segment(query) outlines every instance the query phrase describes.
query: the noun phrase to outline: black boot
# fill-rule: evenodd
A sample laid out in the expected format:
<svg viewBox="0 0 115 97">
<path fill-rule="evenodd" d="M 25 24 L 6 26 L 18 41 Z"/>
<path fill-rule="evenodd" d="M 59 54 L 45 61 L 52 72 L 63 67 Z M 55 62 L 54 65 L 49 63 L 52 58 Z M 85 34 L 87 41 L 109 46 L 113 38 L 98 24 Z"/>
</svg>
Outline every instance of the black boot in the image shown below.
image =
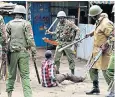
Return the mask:
<svg viewBox="0 0 115 97">
<path fill-rule="evenodd" d="M 71 74 L 75 75 L 74 74 L 74 69 L 71 69 Z"/>
<path fill-rule="evenodd" d="M 90 92 L 86 92 L 87 95 L 91 95 L 95 93 L 98 94 L 100 93 L 98 82 L 96 79 L 94 82 L 93 80 L 93 88 Z"/>
</svg>

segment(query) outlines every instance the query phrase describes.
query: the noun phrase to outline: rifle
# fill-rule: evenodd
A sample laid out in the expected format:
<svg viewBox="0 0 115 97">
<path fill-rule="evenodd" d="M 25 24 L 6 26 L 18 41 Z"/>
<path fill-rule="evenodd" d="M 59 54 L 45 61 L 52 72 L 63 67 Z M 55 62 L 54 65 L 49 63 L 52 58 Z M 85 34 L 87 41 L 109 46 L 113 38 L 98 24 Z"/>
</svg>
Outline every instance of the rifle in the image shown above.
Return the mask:
<svg viewBox="0 0 115 97">
<path fill-rule="evenodd" d="M 86 37 L 83 38 L 75 41 L 74 41 L 71 43 L 65 46 L 58 50 L 58 52 L 60 52 L 65 49 L 73 45 L 74 44 L 78 43 L 85 39 Z"/>
<path fill-rule="evenodd" d="M 91 61 L 92 55 L 91 55 L 90 59 L 85 67 L 85 73 L 87 73 L 94 65 L 100 57 L 102 55 L 103 51 L 101 48 L 100 51 L 98 53 L 94 58 L 92 59 L 93 61 L 91 63 L 90 62 Z M 90 63 L 90 64 L 89 63 Z"/>
<path fill-rule="evenodd" d="M 36 62 L 33 58 L 33 61 L 36 73 L 39 84 L 41 84 L 40 78 L 37 67 Z"/>
</svg>

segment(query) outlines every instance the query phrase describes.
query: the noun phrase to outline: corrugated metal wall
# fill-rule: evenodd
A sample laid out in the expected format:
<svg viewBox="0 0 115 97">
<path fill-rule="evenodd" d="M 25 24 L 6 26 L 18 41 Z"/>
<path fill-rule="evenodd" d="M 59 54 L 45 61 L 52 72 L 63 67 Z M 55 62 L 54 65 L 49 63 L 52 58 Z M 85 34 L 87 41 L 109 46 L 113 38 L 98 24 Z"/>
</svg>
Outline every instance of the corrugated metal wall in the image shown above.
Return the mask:
<svg viewBox="0 0 115 97">
<path fill-rule="evenodd" d="M 77 57 L 80 58 L 87 60 L 88 60 L 89 57 L 92 51 L 93 47 L 93 37 L 88 37 L 90 38 L 84 39 L 80 44 L 79 42 L 79 47 L 77 49 Z M 94 25 L 86 24 L 79 24 L 79 27 L 81 31 L 80 32 L 80 38 L 82 38 L 87 34 L 85 33 L 89 33 L 95 28 Z"/>
<path fill-rule="evenodd" d="M 50 25 L 50 11 L 49 6 L 50 8 L 50 3 L 48 2 L 32 2 L 31 7 L 31 18 L 33 19 L 31 19 L 34 35 L 34 39 L 37 47 L 46 47 L 46 43 L 41 39 L 44 37 L 50 37 L 50 35 L 45 35 L 46 28 L 47 29 L 48 29 Z"/>
</svg>

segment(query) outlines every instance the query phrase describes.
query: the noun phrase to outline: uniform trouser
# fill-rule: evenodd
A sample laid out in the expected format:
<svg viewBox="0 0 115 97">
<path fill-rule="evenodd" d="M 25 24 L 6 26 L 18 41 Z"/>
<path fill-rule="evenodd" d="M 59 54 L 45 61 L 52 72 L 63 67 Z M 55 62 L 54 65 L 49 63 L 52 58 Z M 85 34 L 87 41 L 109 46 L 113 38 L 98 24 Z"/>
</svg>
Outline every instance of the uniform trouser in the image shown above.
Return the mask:
<svg viewBox="0 0 115 97">
<path fill-rule="evenodd" d="M 115 61 L 115 57 L 114 52 L 111 56 L 110 61 L 108 65 L 108 68 L 106 72 L 107 76 L 110 81 L 108 85 L 109 85 L 109 86 L 108 90 L 112 92 L 114 92 L 114 84 L 113 87 L 111 83 L 114 81 L 114 67 Z"/>
<path fill-rule="evenodd" d="M 90 77 L 92 81 L 98 81 L 98 77 L 99 79 L 98 74 L 98 69 L 91 68 L 89 72 L 90 73 Z M 106 70 L 102 70 L 103 74 L 104 77 L 108 85 L 110 83 L 110 79 L 107 77 Z"/>
<path fill-rule="evenodd" d="M 9 71 L 8 78 L 6 84 L 6 92 L 10 92 L 13 91 L 14 87 L 14 83 L 16 78 L 17 66 L 19 69 L 21 78 L 22 84 L 24 95 L 24 97 L 32 97 L 32 93 L 30 85 L 29 70 L 29 53 L 25 51 L 20 51 L 22 52 L 15 52 L 11 53 L 10 58 L 10 64 L 8 66 L 8 73 Z"/>
<path fill-rule="evenodd" d="M 106 72 L 108 78 L 111 82 L 114 78 L 114 70 L 115 58 L 114 51 L 110 58 L 110 62 L 109 62 L 107 71 Z"/>
<path fill-rule="evenodd" d="M 59 70 L 60 66 L 60 59 L 63 53 L 63 51 L 64 51 L 67 57 L 67 59 L 69 63 L 69 69 L 72 70 L 70 69 L 75 69 L 75 62 L 74 62 L 72 50 L 69 48 L 66 49 L 61 52 L 58 52 L 59 47 L 56 48 L 55 57 L 54 64 L 56 65 L 58 70 Z"/>
<path fill-rule="evenodd" d="M 109 79 L 108 86 L 110 83 L 114 78 L 114 70 L 112 69 L 107 69 L 106 72 L 107 78 Z"/>
<path fill-rule="evenodd" d="M 60 83 L 64 81 L 65 80 L 69 80 L 76 83 L 78 82 L 82 82 L 86 79 L 82 77 L 78 77 L 72 74 L 65 73 L 67 74 L 56 74 L 56 80 Z"/>
</svg>

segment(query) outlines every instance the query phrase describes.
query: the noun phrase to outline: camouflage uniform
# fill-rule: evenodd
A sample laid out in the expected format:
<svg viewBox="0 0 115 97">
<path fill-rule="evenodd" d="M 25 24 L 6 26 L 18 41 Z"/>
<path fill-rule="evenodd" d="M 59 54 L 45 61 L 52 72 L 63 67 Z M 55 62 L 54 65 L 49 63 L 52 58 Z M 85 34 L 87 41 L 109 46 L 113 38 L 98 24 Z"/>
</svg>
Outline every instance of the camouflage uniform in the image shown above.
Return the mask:
<svg viewBox="0 0 115 97">
<path fill-rule="evenodd" d="M 108 77 L 109 83 L 109 85 L 112 79 L 113 81 L 114 77 L 114 67 L 115 59 L 114 46 L 115 37 L 114 37 L 110 39 L 109 43 L 112 49 L 112 53 L 110 59 L 107 70 L 106 72 Z"/>
<path fill-rule="evenodd" d="M 74 70 L 75 68 L 75 63 L 72 57 L 72 53 L 73 54 L 71 49 L 69 48 L 64 49 L 62 52 L 58 52 L 59 49 L 69 44 L 75 39 L 76 33 L 79 29 L 75 24 L 67 20 L 64 20 L 66 21 L 62 24 L 59 22 L 54 33 L 56 35 L 57 41 L 59 44 L 56 49 L 55 54 L 55 58 L 54 63 L 57 67 L 58 71 L 60 67 L 60 59 L 62 55 L 63 51 L 64 51 L 67 57 L 69 64 L 69 68 L 70 70 Z"/>
<path fill-rule="evenodd" d="M 114 71 L 115 57 L 115 48 L 114 50 L 115 46 L 115 36 L 114 38 L 115 33 L 114 30 L 111 36 L 111 38 L 108 42 L 112 49 L 112 53 L 110 59 L 107 70 L 106 71 L 107 77 L 109 82 L 108 86 L 109 84 L 109 88 L 108 89 L 110 93 L 107 97 L 114 97 L 110 95 L 113 94 L 115 95 L 114 90 L 114 85 L 111 84 L 114 84 Z M 115 24 L 114 23 L 114 25 L 115 25 Z"/>
<path fill-rule="evenodd" d="M 6 43 L 6 37 L 5 24 L 2 16 L 0 14 L 0 44 Z"/>
<path fill-rule="evenodd" d="M 5 55 L 6 47 L 6 41 L 7 37 L 6 37 L 5 24 L 2 16 L 0 14 L 0 43 L 2 46 L 2 51 L 1 49 L 2 53 L 2 61 L 0 74 L 2 70 L 2 75 L 4 72 L 4 77 L 6 73 L 6 71 L 2 69 L 7 68 L 3 66 L 6 66 L 6 53 Z"/>
<path fill-rule="evenodd" d="M 20 74 L 22 80 L 22 84 L 24 93 L 24 97 L 32 97 L 32 93 L 30 85 L 29 70 L 29 56 L 30 56 L 28 52 L 29 49 L 32 49 L 32 52 L 33 56 L 37 56 L 35 55 L 36 53 L 35 44 L 34 44 L 32 28 L 30 22 L 27 21 L 23 19 L 19 19 L 17 18 L 9 22 L 6 26 L 6 30 L 10 38 L 9 45 L 9 49 L 10 55 L 9 53 L 10 64 L 8 66 L 8 73 L 9 71 L 8 79 L 6 85 L 6 91 L 9 92 L 13 91 L 14 85 L 14 84 L 16 77 L 17 67 L 19 68 Z"/>
</svg>

